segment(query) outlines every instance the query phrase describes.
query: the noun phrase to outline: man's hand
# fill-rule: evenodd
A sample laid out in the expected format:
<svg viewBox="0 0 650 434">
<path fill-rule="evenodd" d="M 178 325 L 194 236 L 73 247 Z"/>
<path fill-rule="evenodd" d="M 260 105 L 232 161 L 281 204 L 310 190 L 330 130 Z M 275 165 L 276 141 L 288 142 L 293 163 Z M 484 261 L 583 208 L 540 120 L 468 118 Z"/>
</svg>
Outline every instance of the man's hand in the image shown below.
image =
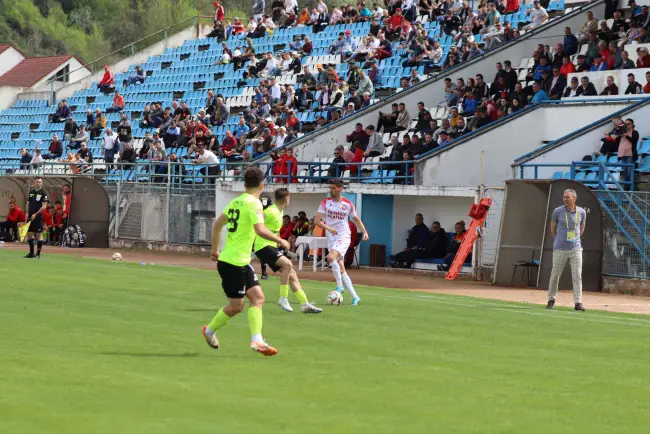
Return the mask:
<svg viewBox="0 0 650 434">
<path fill-rule="evenodd" d="M 288 241 L 283 239 L 278 243 L 280 247 L 286 251 L 289 251 L 290 245 Z"/>
<path fill-rule="evenodd" d="M 364 232 L 362 236 L 362 241 L 367 241 L 369 238 L 369 236 L 367 232 Z"/>
<path fill-rule="evenodd" d="M 213 262 L 217 262 L 219 257 L 219 253 L 218 251 L 213 249 L 210 254 L 210 258 Z"/>
<path fill-rule="evenodd" d="M 36 218 L 36 214 L 32 214 L 30 220 L 34 220 Z"/>
<path fill-rule="evenodd" d="M 327 230 L 331 235 L 337 235 L 338 232 L 336 231 L 337 230 L 331 227 L 328 227 Z"/>
</svg>

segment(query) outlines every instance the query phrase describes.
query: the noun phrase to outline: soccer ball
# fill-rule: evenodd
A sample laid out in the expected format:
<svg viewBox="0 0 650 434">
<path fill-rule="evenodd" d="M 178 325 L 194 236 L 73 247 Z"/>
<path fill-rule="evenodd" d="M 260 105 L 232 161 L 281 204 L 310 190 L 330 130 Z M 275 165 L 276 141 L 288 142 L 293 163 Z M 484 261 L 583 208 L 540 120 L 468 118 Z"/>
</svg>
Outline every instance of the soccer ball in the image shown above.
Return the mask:
<svg viewBox="0 0 650 434">
<path fill-rule="evenodd" d="M 112 259 L 115 261 L 122 261 L 122 255 L 119 253 L 115 253 L 112 255 Z"/>
<path fill-rule="evenodd" d="M 336 291 L 330 291 L 327 297 L 327 301 L 332 305 L 338 306 L 339 305 L 343 302 L 343 299 L 342 294 Z"/>
</svg>

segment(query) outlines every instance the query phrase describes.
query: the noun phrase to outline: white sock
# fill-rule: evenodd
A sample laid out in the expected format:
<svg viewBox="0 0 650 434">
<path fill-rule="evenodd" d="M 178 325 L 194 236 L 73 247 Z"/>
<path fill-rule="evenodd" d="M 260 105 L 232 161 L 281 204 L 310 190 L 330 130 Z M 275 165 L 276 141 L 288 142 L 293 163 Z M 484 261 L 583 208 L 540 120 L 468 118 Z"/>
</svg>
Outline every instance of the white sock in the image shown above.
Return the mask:
<svg viewBox="0 0 650 434">
<path fill-rule="evenodd" d="M 206 327 L 205 334 L 210 337 L 214 335 L 216 333 L 208 327 Z"/>
<path fill-rule="evenodd" d="M 358 298 L 358 297 L 355 291 L 350 278 L 348 274 L 344 273 L 343 275 L 342 273 L 342 280 L 346 290 L 348 290 L 352 298 Z"/>
<path fill-rule="evenodd" d="M 343 286 L 340 267 L 337 261 L 333 261 L 330 265 L 335 278 L 337 288 L 342 288 Z"/>
<path fill-rule="evenodd" d="M 261 334 L 255 334 L 253 335 L 252 336 L 252 342 L 264 342 Z"/>
</svg>

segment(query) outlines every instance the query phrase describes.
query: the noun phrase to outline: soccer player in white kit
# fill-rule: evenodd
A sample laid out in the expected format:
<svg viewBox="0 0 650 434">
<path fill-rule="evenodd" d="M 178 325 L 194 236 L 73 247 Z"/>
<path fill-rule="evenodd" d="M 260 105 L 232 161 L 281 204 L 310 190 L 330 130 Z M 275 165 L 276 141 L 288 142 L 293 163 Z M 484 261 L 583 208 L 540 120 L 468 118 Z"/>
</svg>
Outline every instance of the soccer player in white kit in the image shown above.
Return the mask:
<svg viewBox="0 0 650 434">
<path fill-rule="evenodd" d="M 337 179 L 329 180 L 330 188 L 330 196 L 321 202 L 315 217 L 315 225 L 322 228 L 326 231 L 329 252 L 326 258 L 333 272 L 336 282 L 336 291 L 342 293 L 347 289 L 352 297 L 352 306 L 359 305 L 360 299 L 354 289 L 350 278 L 346 272 L 344 264 L 344 256 L 350 245 L 351 235 L 348 220 L 352 219 L 362 233 L 362 240 L 366 242 L 369 238 L 366 228 L 356 213 L 354 205 L 348 200 L 342 197 L 343 185 L 342 181 Z"/>
</svg>

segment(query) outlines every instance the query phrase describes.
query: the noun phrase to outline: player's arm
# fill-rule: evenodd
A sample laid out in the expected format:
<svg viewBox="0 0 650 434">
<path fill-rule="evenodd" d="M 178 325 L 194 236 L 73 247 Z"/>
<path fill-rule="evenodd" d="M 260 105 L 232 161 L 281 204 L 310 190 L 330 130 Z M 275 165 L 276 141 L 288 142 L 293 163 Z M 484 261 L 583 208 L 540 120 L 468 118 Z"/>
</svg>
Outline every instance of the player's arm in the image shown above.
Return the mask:
<svg viewBox="0 0 650 434">
<path fill-rule="evenodd" d="M 227 222 L 228 218 L 225 214 L 221 213 L 218 218 L 214 221 L 212 231 L 212 247 L 210 255 L 210 259 L 217 262 L 219 255 L 218 249 L 221 238 L 221 234 L 223 227 Z"/>
<path fill-rule="evenodd" d="M 353 218 L 354 223 L 361 229 L 363 235 L 362 236 L 362 240 L 366 242 L 369 238 L 369 236 L 364 224 L 358 215 L 355 215 Z"/>
<path fill-rule="evenodd" d="M 276 242 L 279 246 L 286 250 L 290 247 L 287 241 L 274 234 L 262 223 L 256 223 L 254 227 L 255 232 L 258 236 L 270 241 Z"/>
<path fill-rule="evenodd" d="M 49 202 L 48 201 L 46 197 L 41 207 L 32 217 L 32 221 L 34 219 L 44 211 L 47 207 Z"/>
<path fill-rule="evenodd" d="M 315 216 L 315 220 L 314 222 L 315 226 L 319 227 L 332 234 L 332 235 L 336 235 L 337 231 L 333 228 L 327 225 L 323 222 L 324 213 L 320 212 L 317 212 Z"/>
</svg>

